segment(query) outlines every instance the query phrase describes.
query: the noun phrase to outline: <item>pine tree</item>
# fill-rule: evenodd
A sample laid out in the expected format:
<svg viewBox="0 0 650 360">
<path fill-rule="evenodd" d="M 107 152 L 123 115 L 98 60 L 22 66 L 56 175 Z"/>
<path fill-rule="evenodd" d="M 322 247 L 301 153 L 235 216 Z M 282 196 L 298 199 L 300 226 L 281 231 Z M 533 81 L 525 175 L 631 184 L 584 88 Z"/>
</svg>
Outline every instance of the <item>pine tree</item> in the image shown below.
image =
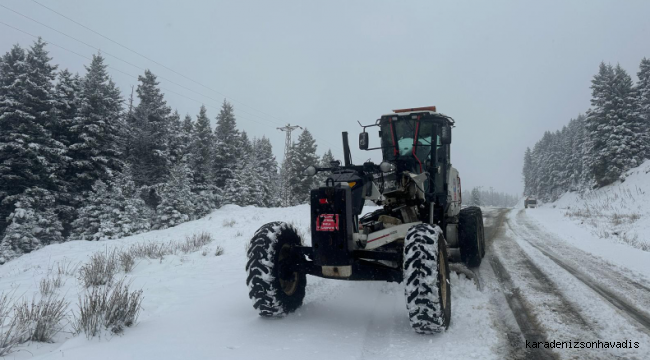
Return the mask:
<svg viewBox="0 0 650 360">
<path fill-rule="evenodd" d="M 224 100 L 219 114 L 217 117 L 217 125 L 215 131 L 215 148 L 213 166 L 213 178 L 217 187 L 223 189 L 229 179 L 233 179 L 236 171 L 235 165 L 241 161 L 240 134 L 236 127 L 236 121 L 233 108 L 231 104 Z"/>
<path fill-rule="evenodd" d="M 140 83 L 136 90 L 140 102 L 135 108 L 132 115 L 128 120 L 129 126 L 129 162 L 137 185 L 153 185 L 163 183 L 167 177 L 170 164 L 170 118 L 171 110 L 166 104 L 164 97 L 158 86 L 159 84 L 155 75 L 146 69 L 144 76 L 137 77 Z"/>
<path fill-rule="evenodd" d="M 43 41 L 39 39 L 29 50 L 28 54 L 16 44 L 0 61 L 0 158 L 3 162 L 0 166 L 0 234 L 6 226 L 5 219 L 14 209 L 14 204 L 25 191 L 37 187 L 49 191 L 55 196 L 65 190 L 62 173 L 66 162 L 65 147 L 62 143 L 54 140 L 50 131 L 55 114 L 53 110 L 53 83 L 56 67 L 49 64 L 50 60 Z"/>
<path fill-rule="evenodd" d="M 103 57 L 99 55 L 94 55 L 81 84 L 80 102 L 77 116 L 71 129 L 74 139 L 69 147 L 69 155 L 71 159 L 70 172 L 74 174 L 73 185 L 79 191 L 89 191 L 97 180 L 107 181 L 122 170 L 124 166 L 121 149 L 122 145 L 121 129 L 124 125 L 121 118 L 121 96 L 119 90 L 108 75 Z"/>
<path fill-rule="evenodd" d="M 189 136 L 187 136 L 183 129 L 183 124 L 181 121 L 179 113 L 176 111 L 169 117 L 169 140 L 168 144 L 169 150 L 169 161 L 172 167 L 179 164 L 184 158 L 187 153 L 187 150 L 189 142 Z"/>
<path fill-rule="evenodd" d="M 589 165 L 597 185 L 602 186 L 612 183 L 626 170 L 640 164 L 645 154 L 646 146 L 641 135 L 644 127 L 636 109 L 635 95 L 630 76 L 619 66 L 614 67 L 601 63 L 599 72 L 592 81 L 592 108 L 588 112 L 586 120 L 586 127 L 588 131 L 590 160 Z"/>
<path fill-rule="evenodd" d="M 335 160 L 331 151 L 331 149 L 328 149 L 328 151 L 324 153 L 318 165 L 318 167 L 325 168 L 329 168 L 331 167 L 331 163 Z M 323 172 L 316 175 L 316 186 L 320 186 L 320 185 L 325 183 L 327 178 L 329 177 L 329 173 L 325 172 Z"/>
<path fill-rule="evenodd" d="M 480 190 L 477 188 L 473 188 L 472 193 L 472 195 L 471 204 L 475 206 L 479 206 L 483 205 L 481 199 Z"/>
<path fill-rule="evenodd" d="M 522 173 L 524 182 L 524 196 L 533 195 L 532 170 L 532 153 L 530 148 L 527 148 L 525 152 L 523 169 Z"/>
<path fill-rule="evenodd" d="M 315 141 L 310 132 L 305 128 L 298 139 L 298 142 L 294 144 L 292 151 L 291 163 L 291 177 L 289 180 L 291 205 L 297 205 L 309 202 L 309 195 L 310 191 L 315 185 L 315 177 L 311 176 L 305 176 L 301 173 L 309 166 L 318 164 L 318 159 L 316 152 L 316 146 Z"/>
<path fill-rule="evenodd" d="M 14 210 L 8 219 L 9 225 L 0 244 L 0 265 L 11 259 L 38 249 L 46 245 L 63 241 L 62 231 L 63 227 L 55 211 L 55 196 L 49 191 L 39 188 L 30 188 L 17 197 Z"/>
<path fill-rule="evenodd" d="M 258 194 L 255 198 L 259 199 L 256 205 L 264 207 L 274 207 L 280 205 L 280 194 L 278 172 L 278 165 L 275 156 L 273 155 L 271 142 L 268 138 L 264 137 L 255 141 L 253 152 L 255 161 L 254 169 L 256 169 L 257 181 L 259 185 Z"/>
<path fill-rule="evenodd" d="M 239 144 L 237 144 L 235 149 L 236 153 L 235 162 L 230 167 L 233 171 L 232 178 L 226 180 L 223 190 L 223 198 L 224 204 L 236 204 L 242 206 L 251 205 L 255 205 L 259 202 L 254 197 L 259 194 L 259 189 L 260 185 L 257 181 L 257 175 L 255 172 L 255 162 L 252 145 L 248 138 L 246 133 L 242 132 L 238 140 Z"/>
<path fill-rule="evenodd" d="M 644 129 L 642 133 L 644 135 L 642 140 L 645 145 L 645 157 L 650 159 L 650 139 L 648 138 L 650 135 L 650 59 L 644 58 L 641 62 L 639 71 L 637 74 L 639 80 L 636 89 L 636 103 L 639 117 L 642 121 Z"/>
<path fill-rule="evenodd" d="M 93 185 L 92 190 L 87 194 L 84 206 L 79 209 L 79 216 L 73 223 L 73 231 L 71 237 L 75 239 L 95 240 L 119 238 L 147 231 L 151 228 L 150 224 L 151 212 L 139 195 L 138 189 L 128 168 L 121 174 L 117 175 L 113 182 L 106 183 L 100 180 Z"/>
<path fill-rule="evenodd" d="M 202 106 L 196 121 L 192 135 L 190 162 L 190 168 L 193 174 L 194 183 L 199 189 L 204 189 L 212 183 L 212 174 L 213 146 L 214 141 L 210 123 L 205 106 Z"/>
<path fill-rule="evenodd" d="M 163 185 L 161 193 L 162 201 L 157 210 L 155 226 L 156 229 L 162 229 L 174 226 L 192 219 L 194 214 L 194 201 L 195 196 L 192 192 L 190 186 L 192 175 L 190 168 L 185 162 L 180 162 L 172 167 L 170 172 L 169 181 Z"/>
</svg>

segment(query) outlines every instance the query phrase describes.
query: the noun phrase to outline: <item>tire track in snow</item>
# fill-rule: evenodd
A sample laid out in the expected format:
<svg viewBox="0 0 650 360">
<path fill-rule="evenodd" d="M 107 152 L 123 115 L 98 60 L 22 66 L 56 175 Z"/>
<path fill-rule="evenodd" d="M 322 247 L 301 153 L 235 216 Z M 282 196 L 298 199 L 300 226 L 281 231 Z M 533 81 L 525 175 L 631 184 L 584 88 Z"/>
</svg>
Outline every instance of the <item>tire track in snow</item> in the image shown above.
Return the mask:
<svg viewBox="0 0 650 360">
<path fill-rule="evenodd" d="M 496 279 L 499 283 L 501 288 L 500 294 L 504 297 L 508 305 L 510 312 L 506 314 L 501 302 L 501 298 L 497 298 L 498 294 L 493 298 L 493 303 L 496 307 L 499 314 L 499 325 L 504 328 L 510 352 L 506 358 L 513 359 L 531 359 L 535 360 L 548 359 L 556 359 L 555 355 L 547 349 L 526 349 L 525 341 L 546 341 L 547 337 L 534 315 L 525 302 L 521 294 L 515 286 L 509 273 L 494 252 L 498 240 L 504 236 L 503 226 L 505 217 L 508 211 L 499 212 L 494 220 L 486 227 L 487 233 L 486 245 L 488 250 L 485 258 L 489 263 Z M 514 316 L 515 325 L 509 320 Z"/>
<path fill-rule="evenodd" d="M 571 253 L 574 257 L 573 262 L 580 260 L 580 266 L 587 269 L 588 273 L 570 264 L 546 245 L 533 239 L 542 237 L 548 240 L 556 240 L 553 235 L 544 232 L 525 218 L 525 212 L 521 211 L 517 215 L 518 222 L 524 225 L 529 235 L 523 239 L 551 260 L 590 288 L 613 306 L 621 311 L 628 317 L 643 327 L 646 333 L 650 334 L 650 315 L 631 303 L 601 282 L 596 281 L 593 277 L 597 277 L 615 285 L 621 291 L 627 294 L 635 293 L 637 299 L 650 299 L 650 288 L 631 280 L 608 266 L 604 262 L 596 260 L 593 256 L 574 248 L 569 249 L 563 244 L 558 244 L 564 254 Z M 599 266 L 592 266 L 596 262 Z"/>
</svg>

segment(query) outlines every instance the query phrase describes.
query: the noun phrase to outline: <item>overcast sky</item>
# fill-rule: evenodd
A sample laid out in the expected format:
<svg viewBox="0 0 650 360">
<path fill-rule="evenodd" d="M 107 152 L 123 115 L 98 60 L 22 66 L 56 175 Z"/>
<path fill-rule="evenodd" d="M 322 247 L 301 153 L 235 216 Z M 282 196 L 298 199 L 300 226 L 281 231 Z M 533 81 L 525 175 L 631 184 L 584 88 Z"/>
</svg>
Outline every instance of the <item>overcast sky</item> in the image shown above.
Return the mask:
<svg viewBox="0 0 650 360">
<path fill-rule="evenodd" d="M 224 96 L 234 103 L 239 127 L 255 137 L 269 136 L 279 161 L 282 157 L 285 135 L 275 128 L 287 123 L 306 126 L 316 137 L 319 155 L 329 147 L 341 159 L 341 131 L 348 131 L 356 145 L 359 121 L 367 125 L 392 109 L 436 105 L 438 110 L 457 119 L 452 148 L 452 163 L 459 169 L 465 189 L 480 185 L 512 193 L 520 193 L 523 152 L 549 130 L 556 130 L 589 107 L 590 82 L 601 61 L 621 64 L 635 78 L 641 58 L 650 56 L 650 1 L 353 1 L 137 1 L 37 0 L 56 11 L 177 72 L 172 72 L 28 0 L 0 0 L 1 4 L 97 48 L 101 48 L 110 66 L 137 77 L 147 67 L 159 76 L 169 105 L 194 117 L 204 102 L 213 121 Z M 0 7 L 0 21 L 90 58 L 97 50 Z M 49 51 L 56 64 L 82 74 L 88 60 L 50 45 Z M 0 52 L 7 52 L 15 42 L 28 47 L 34 38 L 0 24 Z M 110 69 L 111 74 L 126 96 L 137 79 Z M 354 146 L 353 155 L 357 163 L 369 158 L 378 159 L 378 154 L 363 153 Z M 371 145 L 379 144 L 377 138 L 371 136 Z M 118 56 L 136 67 L 108 55 Z"/>
</svg>

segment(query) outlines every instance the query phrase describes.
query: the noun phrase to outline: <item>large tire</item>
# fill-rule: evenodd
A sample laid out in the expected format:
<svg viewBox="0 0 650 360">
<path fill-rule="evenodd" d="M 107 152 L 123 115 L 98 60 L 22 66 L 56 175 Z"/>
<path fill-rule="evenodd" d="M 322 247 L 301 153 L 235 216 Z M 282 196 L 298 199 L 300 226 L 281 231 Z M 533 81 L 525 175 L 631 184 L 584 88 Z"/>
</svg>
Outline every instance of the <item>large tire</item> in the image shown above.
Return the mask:
<svg viewBox="0 0 650 360">
<path fill-rule="evenodd" d="M 438 226 L 427 224 L 419 224 L 410 228 L 405 239 L 404 248 L 404 262 L 403 267 L 404 275 L 406 304 L 411 325 L 416 332 L 423 334 L 439 333 L 448 328 L 451 316 L 451 292 L 449 278 L 449 267 L 445 242 L 442 231 Z"/>
<path fill-rule="evenodd" d="M 298 271 L 291 271 L 291 266 L 304 259 L 303 255 L 295 251 L 294 247 L 302 244 L 301 238 L 292 226 L 282 222 L 273 222 L 264 225 L 256 232 L 251 240 L 247 251 L 248 259 L 246 269 L 248 274 L 246 282 L 249 289 L 249 296 L 253 301 L 254 308 L 258 310 L 261 317 L 280 317 L 296 310 L 301 306 L 305 295 L 306 279 L 306 274 Z"/>
<path fill-rule="evenodd" d="M 474 206 L 461 209 L 459 216 L 459 237 L 461 260 L 469 267 L 476 267 L 480 266 L 482 259 L 485 254 L 485 247 L 484 232 L 482 212 L 479 207 Z"/>
</svg>

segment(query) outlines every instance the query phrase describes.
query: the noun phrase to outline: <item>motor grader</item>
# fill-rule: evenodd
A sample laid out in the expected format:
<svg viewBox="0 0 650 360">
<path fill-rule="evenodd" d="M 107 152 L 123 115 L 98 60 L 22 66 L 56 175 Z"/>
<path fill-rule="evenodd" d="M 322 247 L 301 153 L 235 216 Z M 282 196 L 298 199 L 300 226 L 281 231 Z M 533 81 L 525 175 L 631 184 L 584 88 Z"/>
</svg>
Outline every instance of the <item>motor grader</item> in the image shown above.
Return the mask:
<svg viewBox="0 0 650 360">
<path fill-rule="evenodd" d="M 311 191 L 311 246 L 305 245 L 298 232 L 288 223 L 279 221 L 266 224 L 256 231 L 248 246 L 247 283 L 254 308 L 264 317 L 279 317 L 294 311 L 302 305 L 306 286 L 306 275 L 342 280 L 363 280 L 400 282 L 404 284 L 406 305 L 411 325 L 417 333 L 427 334 L 440 332 L 449 326 L 451 315 L 451 291 L 449 277 L 449 261 L 464 262 L 469 268 L 479 266 L 485 253 L 482 211 L 477 207 L 462 207 L 460 174 L 450 163 L 453 119 L 436 111 L 435 106 L 397 110 L 382 116 L 372 125 L 362 125 L 364 131 L 358 135 L 360 150 L 381 150 L 383 161 L 379 164 L 368 162 L 358 165 L 353 164 L 347 134 L 343 132 L 344 164 L 334 160 L 327 168 L 307 167 L 305 176 L 327 173 L 327 179 L 323 185 Z M 380 146 L 369 148 L 369 128 L 378 128 Z M 380 208 L 362 216 L 366 200 L 375 203 Z"/>
</svg>

